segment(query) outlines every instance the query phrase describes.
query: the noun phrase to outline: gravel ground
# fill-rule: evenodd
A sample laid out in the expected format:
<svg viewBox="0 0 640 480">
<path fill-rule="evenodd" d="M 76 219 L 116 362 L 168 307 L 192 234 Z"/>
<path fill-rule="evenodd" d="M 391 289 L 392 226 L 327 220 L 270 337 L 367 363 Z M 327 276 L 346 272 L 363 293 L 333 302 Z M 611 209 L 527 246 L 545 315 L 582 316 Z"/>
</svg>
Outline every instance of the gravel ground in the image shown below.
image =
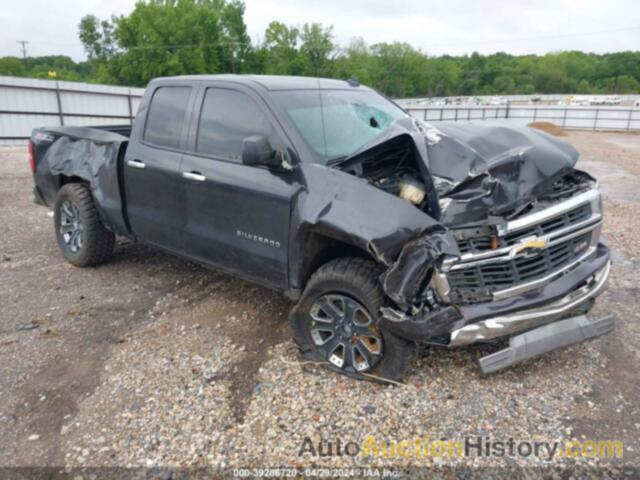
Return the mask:
<svg viewBox="0 0 640 480">
<path fill-rule="evenodd" d="M 403 386 L 386 386 L 346 379 L 314 365 L 301 364 L 289 336 L 286 317 L 290 304 L 276 293 L 129 242 L 119 242 L 114 260 L 96 269 L 77 269 L 65 263 L 58 252 L 47 210 L 30 203 L 31 179 L 23 149 L 0 148 L 0 217 L 4 226 L 0 246 L 0 466 L 137 467 L 210 467 L 323 466 L 327 467 L 464 465 L 469 467 L 556 466 L 596 465 L 616 468 L 639 465 L 640 399 L 637 372 L 640 365 L 639 241 L 640 135 L 574 132 L 563 138 L 581 150 L 580 166 L 599 177 L 605 198 L 606 219 L 604 231 L 613 250 L 614 264 L 608 291 L 598 300 L 593 316 L 614 312 L 618 319 L 617 330 L 607 337 L 561 350 L 487 378 L 480 377 L 475 361 L 496 347 L 473 347 L 462 349 L 423 348 Z M 319 442 L 361 443 L 368 436 L 392 442 L 417 438 L 463 440 L 465 436 L 534 441 L 619 440 L 625 443 L 623 460 L 528 457 L 390 457 L 299 454 L 306 436 L 317 449 Z"/>
</svg>

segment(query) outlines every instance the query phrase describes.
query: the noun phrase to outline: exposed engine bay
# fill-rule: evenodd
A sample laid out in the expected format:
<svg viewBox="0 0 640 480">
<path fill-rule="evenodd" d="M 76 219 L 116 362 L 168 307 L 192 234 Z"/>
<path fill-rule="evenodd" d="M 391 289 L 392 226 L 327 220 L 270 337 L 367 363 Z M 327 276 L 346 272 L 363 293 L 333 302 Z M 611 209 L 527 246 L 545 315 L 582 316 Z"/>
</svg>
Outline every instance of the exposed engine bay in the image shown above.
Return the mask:
<svg viewBox="0 0 640 480">
<path fill-rule="evenodd" d="M 359 161 L 343 168 L 343 170 L 356 176 L 367 179 L 371 185 L 395 196 L 402 198 L 422 210 L 426 210 L 426 202 L 427 188 L 421 177 L 411 150 L 408 148 L 391 152 L 384 152 Z M 597 181 L 585 172 L 574 169 L 554 182 L 549 190 L 538 197 L 502 215 L 503 219 L 507 221 L 528 214 L 548 208 L 555 203 L 592 188 Z M 445 200 L 449 195 L 445 194 L 440 197 Z M 454 194 L 460 190 L 456 190 L 449 193 Z"/>
<path fill-rule="evenodd" d="M 394 142 L 400 145 L 392 145 L 388 148 L 381 149 L 358 157 L 341 165 L 341 169 L 346 172 L 365 179 L 373 186 L 395 196 L 402 198 L 422 210 L 427 210 L 427 189 L 418 164 L 415 157 L 415 152 L 409 142 Z"/>
</svg>

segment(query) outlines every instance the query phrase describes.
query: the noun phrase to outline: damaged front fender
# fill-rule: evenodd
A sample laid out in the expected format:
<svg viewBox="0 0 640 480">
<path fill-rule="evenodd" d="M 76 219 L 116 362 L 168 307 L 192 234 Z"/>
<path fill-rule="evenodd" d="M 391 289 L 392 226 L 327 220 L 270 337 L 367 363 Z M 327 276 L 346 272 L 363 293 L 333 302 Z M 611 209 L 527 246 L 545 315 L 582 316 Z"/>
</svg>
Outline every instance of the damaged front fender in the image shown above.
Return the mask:
<svg viewBox="0 0 640 480">
<path fill-rule="evenodd" d="M 302 246 L 304 235 L 310 231 L 354 246 L 369 253 L 379 263 L 387 267 L 381 278 L 381 284 L 386 295 L 401 309 L 407 310 L 415 301 L 428 281 L 432 268 L 440 263 L 446 255 L 460 255 L 455 240 L 441 223 L 406 201 L 373 187 L 365 180 L 335 169 L 329 169 L 311 164 L 304 172 L 306 187 L 299 193 L 294 210 L 293 219 L 295 236 L 289 244 L 293 246 Z M 292 252 L 292 264 L 302 257 L 302 252 Z"/>
<path fill-rule="evenodd" d="M 449 233 L 445 232 L 435 232 L 429 235 L 422 236 L 406 243 L 397 259 L 381 277 L 383 289 L 389 298 L 404 311 L 408 310 L 418 297 L 430 279 L 430 275 L 434 267 L 442 260 L 445 255 L 455 256 L 459 255 L 457 245 Z"/>
</svg>

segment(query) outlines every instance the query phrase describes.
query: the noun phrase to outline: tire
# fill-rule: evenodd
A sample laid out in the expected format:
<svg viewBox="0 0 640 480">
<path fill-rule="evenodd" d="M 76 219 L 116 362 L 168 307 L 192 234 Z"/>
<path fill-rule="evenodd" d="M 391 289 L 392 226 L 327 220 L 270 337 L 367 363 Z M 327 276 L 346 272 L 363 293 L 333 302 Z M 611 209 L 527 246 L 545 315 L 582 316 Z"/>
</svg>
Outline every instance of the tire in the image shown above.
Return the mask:
<svg viewBox="0 0 640 480">
<path fill-rule="evenodd" d="M 291 312 L 289 318 L 294 340 L 306 360 L 321 362 L 331 370 L 356 378 L 383 382 L 387 380 L 402 382 L 407 365 L 413 360 L 415 344 L 380 327 L 380 309 L 384 301 L 384 295 L 377 281 L 381 271 L 374 262 L 363 258 L 347 257 L 331 261 L 319 268 L 310 278 L 300 300 Z M 353 310 L 354 306 L 359 304 L 353 317 L 358 319 L 351 328 L 346 329 L 348 315 L 340 316 L 341 311 Z M 334 353 L 343 357 L 343 365 L 331 355 L 337 341 L 346 345 L 347 351 L 339 347 Z M 339 312 L 331 319 L 327 320 L 324 305 L 333 304 L 328 310 Z M 369 367 L 363 368 L 362 359 L 368 355 L 365 360 Z M 370 327 L 362 327 L 369 321 Z M 345 333 L 353 336 L 345 338 Z M 373 354 L 377 349 L 381 354 Z M 365 314 L 370 315 L 368 321 Z"/>
<path fill-rule="evenodd" d="M 88 187 L 80 183 L 65 184 L 59 191 L 54 206 L 54 223 L 57 242 L 65 259 L 72 264 L 79 267 L 84 267 L 98 265 L 109 259 L 114 249 L 115 237 L 113 233 L 106 229 L 101 220 Z"/>
</svg>

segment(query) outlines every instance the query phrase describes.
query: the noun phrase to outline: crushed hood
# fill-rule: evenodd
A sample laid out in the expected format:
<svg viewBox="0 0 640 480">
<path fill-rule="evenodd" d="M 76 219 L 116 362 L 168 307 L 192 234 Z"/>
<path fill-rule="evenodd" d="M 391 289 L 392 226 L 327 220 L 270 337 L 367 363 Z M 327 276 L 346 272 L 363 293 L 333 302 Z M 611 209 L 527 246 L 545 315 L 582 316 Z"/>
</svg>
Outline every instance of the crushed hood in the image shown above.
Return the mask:
<svg viewBox="0 0 640 480">
<path fill-rule="evenodd" d="M 572 146 L 545 133 L 528 127 L 485 122 L 478 124 L 437 122 L 427 123 L 419 119 L 400 119 L 341 163 L 348 164 L 405 137 L 410 137 L 415 144 L 415 149 L 420 165 L 421 174 L 430 193 L 435 191 L 434 202 L 438 204 L 430 209 L 431 215 L 446 225 L 459 225 L 486 221 L 494 217 L 503 217 L 529 204 L 540 196 L 551 191 L 555 182 L 572 170 L 578 158 L 578 153 Z"/>
<path fill-rule="evenodd" d="M 421 123 L 426 142 L 428 163 L 443 211 L 441 222 L 448 224 L 458 224 L 479 221 L 491 216 L 502 216 L 528 204 L 539 196 L 551 191 L 554 183 L 573 169 L 579 155 L 572 146 L 545 133 L 528 127 L 499 124 Z"/>
</svg>

